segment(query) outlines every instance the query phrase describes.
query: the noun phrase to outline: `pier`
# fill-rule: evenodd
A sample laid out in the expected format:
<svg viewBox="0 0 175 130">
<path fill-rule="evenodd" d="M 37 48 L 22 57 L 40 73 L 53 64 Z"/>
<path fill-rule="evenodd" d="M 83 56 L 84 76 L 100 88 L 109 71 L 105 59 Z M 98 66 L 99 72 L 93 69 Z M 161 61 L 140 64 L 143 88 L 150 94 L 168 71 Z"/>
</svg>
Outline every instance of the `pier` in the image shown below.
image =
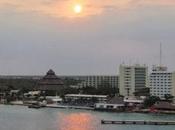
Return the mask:
<svg viewBox="0 0 175 130">
<path fill-rule="evenodd" d="M 70 109 L 77 109 L 90 110 L 94 110 L 94 108 L 90 107 L 81 106 L 77 106 L 65 105 L 49 104 L 47 104 L 46 107 L 51 108 L 57 108 Z"/>
<path fill-rule="evenodd" d="M 101 120 L 101 124 L 106 125 L 114 124 L 115 125 L 175 125 L 175 121 L 151 121 L 137 120 L 120 120 L 116 121 L 106 120 Z"/>
</svg>

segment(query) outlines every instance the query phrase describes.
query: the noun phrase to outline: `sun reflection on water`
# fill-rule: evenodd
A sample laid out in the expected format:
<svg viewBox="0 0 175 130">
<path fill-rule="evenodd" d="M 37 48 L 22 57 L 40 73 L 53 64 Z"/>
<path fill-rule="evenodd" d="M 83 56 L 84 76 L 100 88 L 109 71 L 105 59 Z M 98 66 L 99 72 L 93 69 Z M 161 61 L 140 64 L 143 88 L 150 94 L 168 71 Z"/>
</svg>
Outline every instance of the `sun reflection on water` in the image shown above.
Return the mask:
<svg viewBox="0 0 175 130">
<path fill-rule="evenodd" d="M 59 126 L 58 130 L 93 130 L 93 116 L 91 114 L 85 113 L 76 113 L 72 114 L 64 115 L 63 114 L 60 116 L 58 120 L 59 120 L 59 124 L 58 122 L 59 125 L 58 128 Z"/>
</svg>

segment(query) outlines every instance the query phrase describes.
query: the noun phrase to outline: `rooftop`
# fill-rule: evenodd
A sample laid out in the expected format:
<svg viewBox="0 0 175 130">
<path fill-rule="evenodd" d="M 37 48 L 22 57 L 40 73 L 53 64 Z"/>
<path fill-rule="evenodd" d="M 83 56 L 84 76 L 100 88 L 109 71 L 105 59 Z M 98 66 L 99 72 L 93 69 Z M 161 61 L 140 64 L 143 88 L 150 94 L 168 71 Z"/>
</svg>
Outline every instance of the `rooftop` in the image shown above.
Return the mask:
<svg viewBox="0 0 175 130">
<path fill-rule="evenodd" d="M 39 85 L 63 85 L 63 81 L 59 78 L 56 76 L 55 72 L 51 69 L 50 69 L 43 78 L 39 81 Z"/>
</svg>

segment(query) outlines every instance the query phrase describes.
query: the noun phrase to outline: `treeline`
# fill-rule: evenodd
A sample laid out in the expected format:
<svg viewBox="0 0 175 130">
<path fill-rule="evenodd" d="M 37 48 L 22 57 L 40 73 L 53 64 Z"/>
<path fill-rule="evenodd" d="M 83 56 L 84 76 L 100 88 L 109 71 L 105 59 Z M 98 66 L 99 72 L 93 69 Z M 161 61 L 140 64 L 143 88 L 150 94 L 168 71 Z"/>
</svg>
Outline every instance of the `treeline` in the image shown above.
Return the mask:
<svg viewBox="0 0 175 130">
<path fill-rule="evenodd" d="M 14 90 L 12 89 L 17 89 L 25 91 L 28 91 L 33 90 L 36 85 L 38 81 L 39 80 L 31 79 L 0 79 L 0 89 L 3 90 L 9 89 Z"/>
<path fill-rule="evenodd" d="M 63 79 L 64 85 L 66 87 L 61 88 L 61 89 L 58 93 L 59 95 L 72 94 L 76 94 L 80 93 L 83 94 L 100 95 L 114 95 L 119 92 L 117 88 L 113 88 L 107 83 L 106 82 L 99 85 L 100 86 L 96 88 L 92 86 L 89 86 L 81 88 L 74 88 L 70 86 L 75 86 L 79 83 L 81 82 L 81 81 L 73 79 L 69 78 L 71 79 L 65 78 L 67 79 Z M 21 92 L 25 92 L 35 90 L 35 87 L 37 87 L 38 80 L 36 79 L 0 79 L 0 91 L 4 91 L 13 90 L 17 89 L 23 91 Z"/>
<path fill-rule="evenodd" d="M 70 94 L 83 94 L 98 95 L 104 95 L 115 96 L 118 92 L 118 88 L 114 88 L 105 86 L 106 87 L 97 87 L 99 88 L 91 87 L 75 88 L 67 87 L 62 89 L 61 91 L 61 95 Z"/>
</svg>

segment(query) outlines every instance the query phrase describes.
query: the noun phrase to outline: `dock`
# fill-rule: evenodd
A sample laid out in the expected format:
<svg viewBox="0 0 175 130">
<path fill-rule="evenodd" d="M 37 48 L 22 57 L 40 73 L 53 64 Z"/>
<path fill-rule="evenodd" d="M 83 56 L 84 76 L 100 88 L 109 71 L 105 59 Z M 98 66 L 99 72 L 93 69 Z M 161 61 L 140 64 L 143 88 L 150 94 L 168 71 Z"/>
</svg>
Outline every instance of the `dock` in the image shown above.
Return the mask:
<svg viewBox="0 0 175 130">
<path fill-rule="evenodd" d="M 78 106 L 64 105 L 51 104 L 47 104 L 46 107 L 51 108 L 57 108 L 70 109 L 77 109 L 90 110 L 94 110 L 94 108 L 90 107 Z"/>
<path fill-rule="evenodd" d="M 106 120 L 101 120 L 101 124 L 106 125 L 111 125 L 109 124 L 118 125 L 175 125 L 175 121 L 151 121 L 137 120 L 120 120 L 116 121 Z"/>
</svg>

